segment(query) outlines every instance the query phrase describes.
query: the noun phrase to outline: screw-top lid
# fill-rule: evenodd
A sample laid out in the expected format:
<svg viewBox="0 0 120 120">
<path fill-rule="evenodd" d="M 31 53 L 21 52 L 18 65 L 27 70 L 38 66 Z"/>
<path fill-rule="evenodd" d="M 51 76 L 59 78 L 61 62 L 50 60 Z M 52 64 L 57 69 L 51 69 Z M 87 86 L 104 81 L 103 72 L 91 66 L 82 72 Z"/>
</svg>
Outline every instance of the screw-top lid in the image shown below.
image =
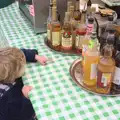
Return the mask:
<svg viewBox="0 0 120 120">
<path fill-rule="evenodd" d="M 72 4 L 70 7 L 70 12 L 73 12 L 74 10 L 74 6 Z"/>
<path fill-rule="evenodd" d="M 113 15 L 109 16 L 108 17 L 108 21 L 113 21 Z"/>
<path fill-rule="evenodd" d="M 106 57 L 112 57 L 113 52 L 114 48 L 113 45 L 107 44 L 103 47 L 102 52 L 103 56 Z"/>
<path fill-rule="evenodd" d="M 88 22 L 92 24 L 94 21 L 95 20 L 91 17 L 89 17 L 88 20 Z"/>
</svg>

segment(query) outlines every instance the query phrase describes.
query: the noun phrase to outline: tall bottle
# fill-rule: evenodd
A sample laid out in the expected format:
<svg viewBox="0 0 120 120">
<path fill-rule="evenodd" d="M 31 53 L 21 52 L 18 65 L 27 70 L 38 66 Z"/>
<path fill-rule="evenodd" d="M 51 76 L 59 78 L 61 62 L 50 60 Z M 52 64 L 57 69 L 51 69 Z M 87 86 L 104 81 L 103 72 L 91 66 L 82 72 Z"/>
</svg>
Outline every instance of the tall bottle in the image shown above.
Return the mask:
<svg viewBox="0 0 120 120">
<path fill-rule="evenodd" d="M 75 44 L 76 52 L 78 53 L 82 53 L 82 48 L 83 42 L 85 38 L 86 30 L 86 11 L 83 11 L 82 13 L 81 20 L 77 27 L 76 28 L 76 39 Z"/>
<path fill-rule="evenodd" d="M 72 35 L 71 31 L 70 18 L 70 13 L 69 12 L 65 12 L 65 17 L 64 21 L 63 30 L 62 29 L 63 32 L 62 37 L 61 46 L 62 50 L 67 51 L 71 50 L 72 48 Z"/>
<path fill-rule="evenodd" d="M 49 15 L 47 21 L 47 39 L 49 44 L 51 44 L 52 34 L 51 35 L 52 28 L 51 24 L 52 18 L 52 5 L 53 7 L 52 1 L 50 1 L 49 10 Z"/>
<path fill-rule="evenodd" d="M 96 85 L 97 73 L 97 66 L 99 58 L 99 51 L 98 47 L 99 48 L 97 40 L 96 33 L 92 33 L 91 40 L 89 41 L 89 45 L 87 50 L 85 54 L 84 53 L 83 63 L 83 67 L 84 73 L 83 77 L 84 79 L 83 81 L 84 85 L 85 85 L 90 88 L 94 90 Z"/>
<path fill-rule="evenodd" d="M 57 13 L 57 9 L 58 8 L 54 7 L 52 9 L 52 23 L 51 21 L 52 27 L 52 45 L 55 50 L 59 50 L 60 49 L 61 35 L 61 26 L 59 20 L 58 22 Z"/>
<path fill-rule="evenodd" d="M 113 45 L 106 44 L 103 48 L 103 49 L 102 53 L 103 52 L 102 56 L 99 61 L 98 63 L 98 67 L 97 80 L 97 86 L 96 90 L 98 93 L 107 94 L 110 92 L 112 82 L 113 78 L 113 76 L 115 69 L 115 61 L 112 57 L 113 49 L 114 49 Z"/>
<path fill-rule="evenodd" d="M 115 93 L 119 93 L 120 95 L 120 51 L 115 57 L 115 62 L 116 66 L 115 67 L 115 71 L 113 79 L 111 92 L 114 94 Z"/>
<path fill-rule="evenodd" d="M 80 22 L 81 18 L 80 5 L 80 1 L 78 0 L 76 0 L 76 2 L 74 14 L 74 19 L 78 22 Z"/>
<path fill-rule="evenodd" d="M 72 38 L 73 46 L 73 50 L 75 48 L 75 44 L 76 34 L 76 20 L 74 18 L 74 6 L 70 6 L 70 22 L 71 26 Z"/>
</svg>

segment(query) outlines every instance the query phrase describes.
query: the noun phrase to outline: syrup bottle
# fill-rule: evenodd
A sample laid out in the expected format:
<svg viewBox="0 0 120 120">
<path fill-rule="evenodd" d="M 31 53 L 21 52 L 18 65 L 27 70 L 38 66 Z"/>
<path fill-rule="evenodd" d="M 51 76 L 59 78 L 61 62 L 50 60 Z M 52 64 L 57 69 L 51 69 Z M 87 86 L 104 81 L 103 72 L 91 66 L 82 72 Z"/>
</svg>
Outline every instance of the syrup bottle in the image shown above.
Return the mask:
<svg viewBox="0 0 120 120">
<path fill-rule="evenodd" d="M 115 62 L 116 64 L 114 76 L 112 84 L 112 91 L 110 92 L 115 93 L 120 93 L 120 51 L 115 57 Z"/>
<path fill-rule="evenodd" d="M 61 46 L 62 50 L 67 51 L 71 50 L 72 48 L 72 35 L 71 31 L 70 18 L 70 13 L 69 12 L 65 12 L 65 16 L 63 28 L 62 33 L 63 31 L 62 36 Z"/>
<path fill-rule="evenodd" d="M 99 61 L 98 63 L 98 67 L 97 80 L 97 86 L 96 90 L 98 93 L 107 94 L 110 92 L 112 82 L 113 78 L 113 76 L 115 69 L 115 61 L 112 57 L 113 52 L 114 48 L 113 45 L 107 44 L 103 47 L 102 52 L 102 56 Z"/>
<path fill-rule="evenodd" d="M 49 10 L 49 15 L 47 21 L 47 39 L 49 44 L 51 44 L 52 34 L 51 35 L 52 27 L 51 23 L 52 19 L 52 5 L 53 7 L 52 1 L 50 1 Z"/>
<path fill-rule="evenodd" d="M 60 50 L 61 34 L 61 26 L 59 20 L 58 22 L 57 13 L 57 9 L 58 8 L 54 7 L 52 9 L 52 23 L 51 21 L 52 27 L 52 45 L 53 49 L 58 50 Z"/>
<path fill-rule="evenodd" d="M 96 37 L 96 33 L 93 32 L 91 38 L 91 40 L 89 42 L 88 48 L 84 55 L 83 60 L 83 69 L 84 73 L 83 77 L 84 79 L 83 81 L 84 85 L 92 89 L 95 89 L 97 76 L 97 66 L 99 58 L 99 49 L 98 49 L 99 47 L 97 43 L 99 43 L 96 41 L 98 41 Z"/>
</svg>

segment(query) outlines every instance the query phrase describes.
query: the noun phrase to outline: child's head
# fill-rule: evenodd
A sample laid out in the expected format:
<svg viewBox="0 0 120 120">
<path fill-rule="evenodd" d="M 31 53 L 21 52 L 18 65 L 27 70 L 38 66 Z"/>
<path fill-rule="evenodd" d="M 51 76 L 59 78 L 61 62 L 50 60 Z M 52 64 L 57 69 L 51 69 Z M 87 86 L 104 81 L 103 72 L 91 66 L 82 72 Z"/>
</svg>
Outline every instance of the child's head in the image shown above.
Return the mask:
<svg viewBox="0 0 120 120">
<path fill-rule="evenodd" d="M 4 49 L 0 49 L 0 82 L 7 83 L 11 83 L 15 81 L 15 79 L 21 77 L 24 73 L 24 66 L 26 63 L 25 57 L 23 52 L 20 50 L 16 48 L 2 48 Z"/>
</svg>

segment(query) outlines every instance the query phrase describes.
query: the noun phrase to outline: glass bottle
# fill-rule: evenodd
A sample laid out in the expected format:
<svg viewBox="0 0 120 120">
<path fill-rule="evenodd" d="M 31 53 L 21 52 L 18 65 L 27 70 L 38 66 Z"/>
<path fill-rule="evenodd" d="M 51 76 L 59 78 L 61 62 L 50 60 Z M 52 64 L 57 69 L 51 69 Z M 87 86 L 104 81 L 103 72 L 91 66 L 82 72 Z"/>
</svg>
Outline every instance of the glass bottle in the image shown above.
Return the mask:
<svg viewBox="0 0 120 120">
<path fill-rule="evenodd" d="M 63 31 L 62 36 L 61 46 L 62 50 L 67 51 L 71 50 L 72 48 L 72 35 L 71 31 L 70 18 L 70 13 L 69 12 L 65 12 L 65 16 L 63 28 L 62 33 Z"/>
<path fill-rule="evenodd" d="M 81 18 L 80 5 L 80 1 L 78 0 L 76 0 L 76 2 L 74 14 L 74 19 L 78 22 L 80 22 Z"/>
<path fill-rule="evenodd" d="M 54 7 L 52 9 L 52 23 L 51 21 L 52 27 L 52 45 L 55 50 L 59 50 L 60 49 L 61 35 L 61 27 L 60 23 L 57 18 L 57 9 L 58 8 Z"/>
<path fill-rule="evenodd" d="M 49 15 L 47 21 L 47 39 L 49 44 L 51 44 L 52 35 L 51 34 L 52 28 L 51 24 L 52 18 L 52 5 L 53 7 L 52 1 L 50 1 L 49 10 Z"/>
<path fill-rule="evenodd" d="M 89 42 L 88 48 L 84 55 L 83 60 L 83 70 L 84 72 L 83 79 L 84 77 L 83 81 L 84 85 L 94 90 L 95 90 L 97 77 L 97 66 L 99 58 L 99 50 L 98 41 L 96 35 L 96 33 L 92 33 L 91 40 Z"/>
<path fill-rule="evenodd" d="M 113 54 L 114 57 L 116 53 L 116 42 L 117 38 L 115 32 L 115 30 L 111 28 L 111 30 L 109 27 L 109 31 L 108 29 L 106 33 L 105 31 L 100 40 L 100 45 L 101 45 L 100 47 L 101 51 L 103 47 L 106 43 L 112 45 L 113 45 L 114 49 Z"/>
<path fill-rule="evenodd" d="M 76 52 L 78 53 L 82 53 L 82 46 L 85 34 L 86 34 L 86 11 L 83 11 L 82 14 L 80 24 L 77 26 L 76 31 L 76 39 L 75 44 Z"/>
<path fill-rule="evenodd" d="M 112 84 L 112 88 L 111 92 L 114 94 L 115 93 L 120 93 L 120 52 L 115 56 L 115 60 L 116 66 L 115 67 L 115 71 Z"/>
<path fill-rule="evenodd" d="M 110 91 L 112 82 L 113 76 L 115 69 L 115 61 L 112 57 L 113 49 L 114 49 L 113 45 L 106 44 L 103 48 L 102 51 L 103 52 L 101 57 L 98 63 L 98 67 L 97 78 L 97 85 L 96 92 L 104 94 L 108 94 Z"/>
<path fill-rule="evenodd" d="M 75 48 L 75 44 L 76 34 L 76 20 L 74 18 L 74 6 L 70 6 L 70 22 L 72 35 L 72 40 L 73 44 L 72 42 L 73 46 L 73 50 Z"/>
</svg>

